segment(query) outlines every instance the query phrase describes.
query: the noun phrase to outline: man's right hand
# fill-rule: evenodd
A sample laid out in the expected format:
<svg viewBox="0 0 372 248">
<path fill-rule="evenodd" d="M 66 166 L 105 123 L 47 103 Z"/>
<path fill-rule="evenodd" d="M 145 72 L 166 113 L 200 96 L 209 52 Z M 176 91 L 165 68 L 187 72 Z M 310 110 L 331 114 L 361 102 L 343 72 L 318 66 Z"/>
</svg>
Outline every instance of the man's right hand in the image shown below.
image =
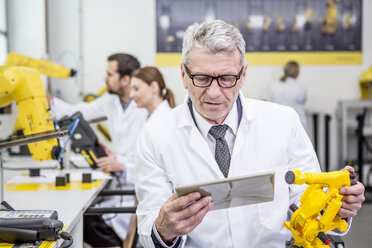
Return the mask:
<svg viewBox="0 0 372 248">
<path fill-rule="evenodd" d="M 177 198 L 175 193 L 165 202 L 161 208 L 158 216 L 156 220 L 155 225 L 157 231 L 161 237 L 164 242 L 169 245 L 173 242 L 176 237 L 188 234 L 193 230 L 200 224 L 204 217 L 213 207 L 212 198 L 208 196 L 201 198 L 200 193 L 194 192 L 187 195 Z M 187 205 L 192 202 L 194 203 Z M 187 207 L 184 206 L 188 205 Z"/>
<path fill-rule="evenodd" d="M 103 147 L 105 152 L 107 156 L 101 157 L 96 160 L 98 167 L 99 167 L 105 172 L 122 172 L 124 169 L 124 164 L 120 162 L 116 159 L 115 155 L 103 142 L 99 141 L 97 142 Z"/>
</svg>

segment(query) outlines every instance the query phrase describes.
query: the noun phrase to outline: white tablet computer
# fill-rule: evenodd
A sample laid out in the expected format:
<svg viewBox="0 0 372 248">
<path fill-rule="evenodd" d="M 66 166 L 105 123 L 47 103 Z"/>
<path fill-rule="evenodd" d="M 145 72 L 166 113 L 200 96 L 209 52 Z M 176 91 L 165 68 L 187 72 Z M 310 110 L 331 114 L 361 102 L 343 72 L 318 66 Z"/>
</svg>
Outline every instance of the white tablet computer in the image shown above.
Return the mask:
<svg viewBox="0 0 372 248">
<path fill-rule="evenodd" d="M 176 195 L 179 197 L 194 192 L 200 192 L 202 196 L 212 196 L 213 202 L 213 210 L 228 208 L 271 201 L 274 199 L 274 181 L 275 175 L 274 171 L 267 171 L 265 172 L 256 173 L 243 176 L 220 179 L 212 181 L 207 181 L 190 184 L 178 185 L 175 188 Z"/>
</svg>

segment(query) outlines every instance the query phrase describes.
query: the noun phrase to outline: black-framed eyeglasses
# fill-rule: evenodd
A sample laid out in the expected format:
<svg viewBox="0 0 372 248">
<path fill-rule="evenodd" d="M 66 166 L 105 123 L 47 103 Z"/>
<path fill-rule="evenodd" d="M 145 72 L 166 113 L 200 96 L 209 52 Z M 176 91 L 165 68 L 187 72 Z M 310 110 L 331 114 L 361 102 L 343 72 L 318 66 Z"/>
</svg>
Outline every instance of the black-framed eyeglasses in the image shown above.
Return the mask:
<svg viewBox="0 0 372 248">
<path fill-rule="evenodd" d="M 215 78 L 220 88 L 231 88 L 235 86 L 237 82 L 240 78 L 243 72 L 244 67 L 243 65 L 238 75 L 220 75 L 216 77 L 214 76 L 203 74 L 191 74 L 189 70 L 185 64 L 184 65 L 186 73 L 190 78 L 192 81 L 194 86 L 202 88 L 206 88 L 210 86 Z"/>
</svg>

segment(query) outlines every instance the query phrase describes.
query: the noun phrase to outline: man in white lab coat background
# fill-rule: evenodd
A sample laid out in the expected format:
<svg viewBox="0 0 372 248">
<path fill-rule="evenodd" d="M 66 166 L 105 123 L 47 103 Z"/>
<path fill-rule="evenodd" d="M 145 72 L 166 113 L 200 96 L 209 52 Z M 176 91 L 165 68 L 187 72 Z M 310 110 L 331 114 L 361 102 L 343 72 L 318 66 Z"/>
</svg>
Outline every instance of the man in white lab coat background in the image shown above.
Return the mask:
<svg viewBox="0 0 372 248">
<path fill-rule="evenodd" d="M 135 145 L 139 132 L 143 126 L 147 119 L 148 114 L 146 110 L 142 108 L 137 108 L 136 104 L 130 97 L 130 87 L 131 73 L 140 67 L 139 61 L 131 55 L 122 53 L 117 53 L 108 57 L 107 74 L 105 78 L 108 93 L 89 103 L 84 102 L 74 105 L 68 103 L 58 98 L 54 97 L 50 100 L 50 105 L 57 119 L 59 119 L 66 115 L 71 115 L 79 110 L 82 113 L 84 118 L 88 120 L 104 116 L 107 116 L 107 126 L 111 137 L 114 151 L 110 151 L 106 146 L 105 150 L 108 156 L 97 159 L 97 165 L 105 172 L 112 172 L 115 176 L 118 182 L 115 188 L 124 188 L 133 187 Z M 130 219 L 130 214 L 106 215 L 100 216 L 84 216 L 84 241 L 95 247 L 112 247 L 117 246 L 121 247 L 123 238 L 125 238 Z M 128 197 L 116 196 L 99 204 L 102 207 L 116 207 L 124 205 L 134 206 L 134 198 L 128 201 Z"/>
<path fill-rule="evenodd" d="M 245 99 L 240 91 L 246 79 L 245 43 L 239 30 L 230 24 L 217 20 L 191 25 L 186 31 L 183 42 L 182 60 L 181 69 L 184 87 L 188 92 L 188 99 L 159 120 L 145 126 L 138 139 L 135 167 L 135 187 L 139 203 L 137 211 L 140 241 L 144 247 L 260 247 L 281 248 L 285 246 L 285 241 L 290 239 L 291 233 L 282 225 L 287 219 L 288 209 L 291 203 L 298 201 L 303 191 L 302 187 L 288 185 L 283 178 L 287 171 L 296 168 L 302 171 L 320 171 L 316 155 L 295 111 L 288 107 L 252 99 Z M 196 192 L 177 198 L 173 191 L 174 187 L 179 184 L 186 184 L 244 175 L 267 170 L 275 170 L 275 193 L 273 201 L 265 203 L 211 211 L 214 205 L 210 196 L 202 197 Z M 364 201 L 364 186 L 358 182 L 355 186 L 342 188 L 343 204 L 338 214 L 343 217 L 354 217 Z M 353 170 L 350 166 L 346 169 Z"/>
</svg>

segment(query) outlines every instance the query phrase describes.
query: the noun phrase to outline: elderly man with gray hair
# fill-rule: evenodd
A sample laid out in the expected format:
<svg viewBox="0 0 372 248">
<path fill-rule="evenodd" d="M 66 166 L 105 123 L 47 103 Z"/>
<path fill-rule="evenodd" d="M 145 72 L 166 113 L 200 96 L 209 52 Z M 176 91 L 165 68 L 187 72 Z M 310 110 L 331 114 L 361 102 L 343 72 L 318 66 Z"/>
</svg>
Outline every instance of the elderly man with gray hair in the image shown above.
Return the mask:
<svg viewBox="0 0 372 248">
<path fill-rule="evenodd" d="M 186 101 L 159 119 L 145 126 L 138 139 L 135 178 L 136 191 L 139 202 L 137 210 L 140 241 L 144 247 L 282 247 L 292 234 L 282 226 L 287 219 L 287 212 L 290 204 L 297 201 L 303 192 L 303 188 L 287 185 L 283 178 L 287 171 L 296 168 L 302 171 L 320 171 L 316 155 L 295 111 L 291 108 L 267 102 L 244 98 L 240 91 L 245 81 L 247 66 L 245 59 L 245 43 L 239 30 L 233 25 L 217 20 L 191 25 L 186 31 L 183 44 L 181 71 L 184 86 L 188 93 Z M 268 170 L 275 171 L 275 195 L 273 201 L 264 203 L 210 211 L 213 207 L 212 197 L 195 192 L 179 197 L 173 192 L 176 185 L 208 181 L 250 174 Z M 339 213 L 342 217 L 354 217 L 363 202 L 364 187 L 359 183 L 351 187 L 343 188 L 344 201 Z"/>
</svg>

